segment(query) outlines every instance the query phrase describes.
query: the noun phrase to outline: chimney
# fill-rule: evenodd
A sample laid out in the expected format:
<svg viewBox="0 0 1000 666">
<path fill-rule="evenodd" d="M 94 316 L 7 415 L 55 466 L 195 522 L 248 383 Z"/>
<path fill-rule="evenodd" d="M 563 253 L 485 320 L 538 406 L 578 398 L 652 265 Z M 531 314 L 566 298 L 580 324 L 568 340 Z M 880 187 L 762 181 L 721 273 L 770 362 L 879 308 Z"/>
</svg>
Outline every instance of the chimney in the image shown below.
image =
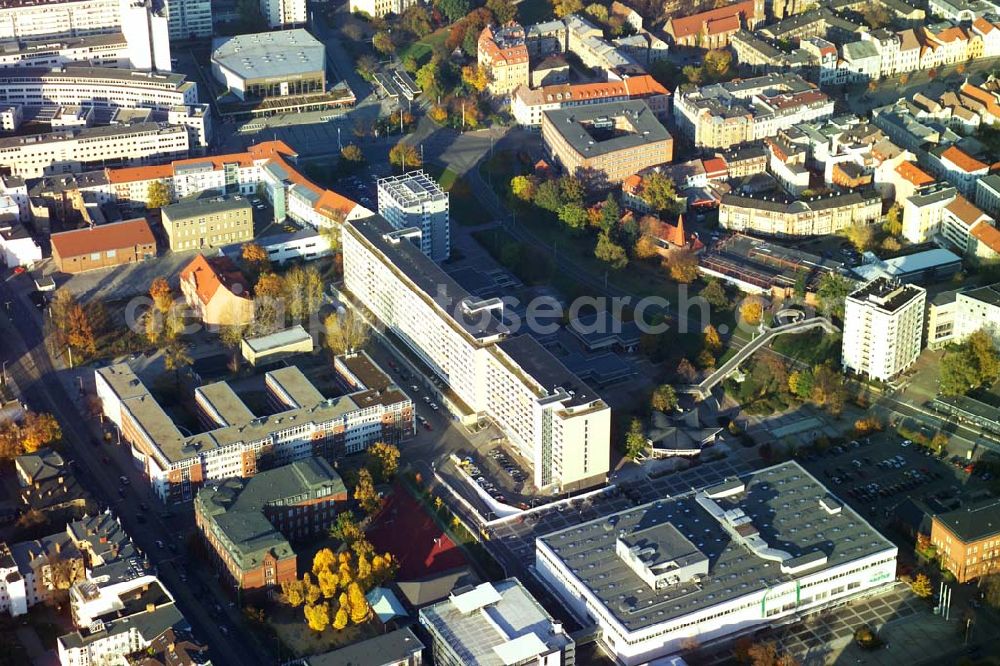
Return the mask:
<svg viewBox="0 0 1000 666">
<path fill-rule="evenodd" d="M 148 613 L 152 613 L 154 612 L 156 608 L 155 604 L 150 602 L 146 604 L 146 612 Z"/>
</svg>

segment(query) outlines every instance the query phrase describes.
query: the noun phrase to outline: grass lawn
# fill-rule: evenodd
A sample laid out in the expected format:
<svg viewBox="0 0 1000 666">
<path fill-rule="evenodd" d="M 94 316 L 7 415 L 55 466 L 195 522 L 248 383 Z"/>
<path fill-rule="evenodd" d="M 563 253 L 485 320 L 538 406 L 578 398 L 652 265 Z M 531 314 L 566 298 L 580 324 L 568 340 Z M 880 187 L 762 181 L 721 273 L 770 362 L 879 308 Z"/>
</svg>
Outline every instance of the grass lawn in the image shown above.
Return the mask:
<svg viewBox="0 0 1000 666">
<path fill-rule="evenodd" d="M 401 60 L 408 56 L 413 57 L 420 66 L 429 61 L 431 54 L 436 46 L 445 42 L 450 31 L 450 27 L 445 27 L 431 33 L 402 49 L 398 55 Z"/>
<path fill-rule="evenodd" d="M 465 179 L 457 173 L 449 168 L 442 170 L 438 165 L 425 165 L 426 169 L 450 195 L 450 218 L 462 225 L 473 226 L 481 224 L 488 220 L 482 220 L 482 208 L 472 192 L 470 187 Z"/>
<path fill-rule="evenodd" d="M 523 25 L 539 23 L 554 17 L 552 5 L 548 0 L 523 0 L 517 6 L 517 13 L 519 22 Z"/>
</svg>

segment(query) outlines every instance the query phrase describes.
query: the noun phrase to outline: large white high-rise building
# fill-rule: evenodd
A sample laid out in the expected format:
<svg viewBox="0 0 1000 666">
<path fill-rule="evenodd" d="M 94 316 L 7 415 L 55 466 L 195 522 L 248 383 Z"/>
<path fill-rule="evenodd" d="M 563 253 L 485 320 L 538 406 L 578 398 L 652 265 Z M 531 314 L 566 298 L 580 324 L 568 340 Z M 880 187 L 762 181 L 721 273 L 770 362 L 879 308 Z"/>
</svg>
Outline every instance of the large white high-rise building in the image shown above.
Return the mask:
<svg viewBox="0 0 1000 666">
<path fill-rule="evenodd" d="M 213 36 L 213 20 L 211 0 L 166 0 L 169 19 L 169 36 L 172 41 L 196 38 L 206 38 Z"/>
<path fill-rule="evenodd" d="M 421 251 L 436 262 L 445 261 L 450 256 L 450 228 L 449 193 L 422 170 L 418 170 L 378 180 L 377 184 L 378 212 L 397 229 L 415 227 L 421 230 Z"/>
<path fill-rule="evenodd" d="M 128 44 L 128 54 L 134 68 L 170 71 L 170 48 L 168 36 L 168 10 L 167 4 L 154 0 L 37 0 L 30 2 L 23 0 L 1 0 L 0 5 L 0 41 L 30 41 L 73 38 L 121 33 Z"/>
<path fill-rule="evenodd" d="M 261 12 L 271 28 L 287 27 L 304 25 L 307 20 L 307 7 L 306 0 L 260 0 L 260 6 Z"/>
<path fill-rule="evenodd" d="M 447 384 L 453 409 L 474 420 L 484 416 L 494 421 L 532 466 L 536 488 L 572 490 L 605 482 L 609 468 L 610 408 L 596 393 L 528 334 L 512 335 L 502 320 L 504 303 L 499 299 L 480 300 L 470 295 L 421 251 L 421 232 L 414 228 L 397 230 L 380 215 L 344 222 L 342 236 L 345 287 L 347 291 Z"/>
<path fill-rule="evenodd" d="M 851 294 L 846 298 L 842 354 L 843 368 L 881 381 L 890 380 L 911 365 L 920 354 L 924 321 L 926 290 L 914 285 L 901 283 L 881 277 L 873 280 Z"/>
<path fill-rule="evenodd" d="M 956 300 L 955 320 L 954 327 L 955 333 L 954 337 L 957 342 L 963 341 L 977 331 L 982 329 L 989 333 L 997 344 L 1000 344 L 1000 283 L 957 293 Z"/>
</svg>

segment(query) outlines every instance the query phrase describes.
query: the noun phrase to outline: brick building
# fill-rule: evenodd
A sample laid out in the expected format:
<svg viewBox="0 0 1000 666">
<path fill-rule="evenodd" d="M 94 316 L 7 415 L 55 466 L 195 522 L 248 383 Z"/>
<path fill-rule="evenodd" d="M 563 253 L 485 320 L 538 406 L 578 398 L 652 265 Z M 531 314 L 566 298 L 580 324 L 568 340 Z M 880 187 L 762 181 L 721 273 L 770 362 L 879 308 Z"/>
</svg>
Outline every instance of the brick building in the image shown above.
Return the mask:
<svg viewBox="0 0 1000 666">
<path fill-rule="evenodd" d="M 59 233 L 51 234 L 52 256 L 57 268 L 64 273 L 76 273 L 143 261 L 157 256 L 156 241 L 148 224 L 143 217 L 130 220 Z"/>
<path fill-rule="evenodd" d="M 729 45 L 730 37 L 743 28 L 752 31 L 765 17 L 764 4 L 763 0 L 748 0 L 742 2 L 701 12 L 690 16 L 668 19 L 663 28 L 677 46 L 695 46 L 707 49 L 715 49 L 724 48 Z"/>
<path fill-rule="evenodd" d="M 952 511 L 932 516 L 931 542 L 936 548 L 943 566 L 954 574 L 959 584 L 996 572 L 1000 566 L 1000 500 L 990 499 Z"/>
<path fill-rule="evenodd" d="M 289 541 L 325 533 L 336 518 L 338 502 L 347 502 L 347 490 L 341 478 L 325 460 L 316 456 L 260 473 L 250 479 L 231 479 L 200 489 L 194 501 L 196 524 L 232 585 L 242 589 L 255 589 L 278 586 L 297 577 L 297 556 Z"/>
<path fill-rule="evenodd" d="M 524 28 L 514 22 L 502 27 L 486 26 L 480 35 L 478 43 L 478 64 L 485 68 L 489 78 L 488 89 L 493 96 L 508 96 L 520 85 L 528 85 L 530 80 L 528 48 L 525 43 Z"/>
</svg>

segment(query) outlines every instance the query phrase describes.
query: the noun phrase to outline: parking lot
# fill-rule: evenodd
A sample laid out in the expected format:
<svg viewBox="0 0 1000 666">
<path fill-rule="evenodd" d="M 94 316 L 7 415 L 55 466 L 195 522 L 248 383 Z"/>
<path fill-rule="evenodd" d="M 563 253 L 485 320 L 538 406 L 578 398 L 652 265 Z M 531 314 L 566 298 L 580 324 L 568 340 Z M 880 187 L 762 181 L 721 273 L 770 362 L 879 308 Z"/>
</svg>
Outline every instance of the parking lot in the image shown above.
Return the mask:
<svg viewBox="0 0 1000 666">
<path fill-rule="evenodd" d="M 883 524 L 889 517 L 890 510 L 910 495 L 935 500 L 948 509 L 957 507 L 966 499 L 987 493 L 986 484 L 990 479 L 974 473 L 974 469 L 964 457 L 953 455 L 942 458 L 932 454 L 929 449 L 910 444 L 894 433 L 880 433 L 867 438 L 860 438 L 841 446 L 835 446 L 822 453 L 814 453 L 801 458 L 800 462 L 834 492 L 875 524 Z"/>
<path fill-rule="evenodd" d="M 522 495 L 530 494 L 526 485 L 530 486 L 528 475 L 523 468 L 498 446 L 486 451 L 478 452 L 474 455 L 466 456 L 462 461 L 463 469 L 476 484 L 497 501 L 525 509 L 529 506 Z"/>
</svg>

